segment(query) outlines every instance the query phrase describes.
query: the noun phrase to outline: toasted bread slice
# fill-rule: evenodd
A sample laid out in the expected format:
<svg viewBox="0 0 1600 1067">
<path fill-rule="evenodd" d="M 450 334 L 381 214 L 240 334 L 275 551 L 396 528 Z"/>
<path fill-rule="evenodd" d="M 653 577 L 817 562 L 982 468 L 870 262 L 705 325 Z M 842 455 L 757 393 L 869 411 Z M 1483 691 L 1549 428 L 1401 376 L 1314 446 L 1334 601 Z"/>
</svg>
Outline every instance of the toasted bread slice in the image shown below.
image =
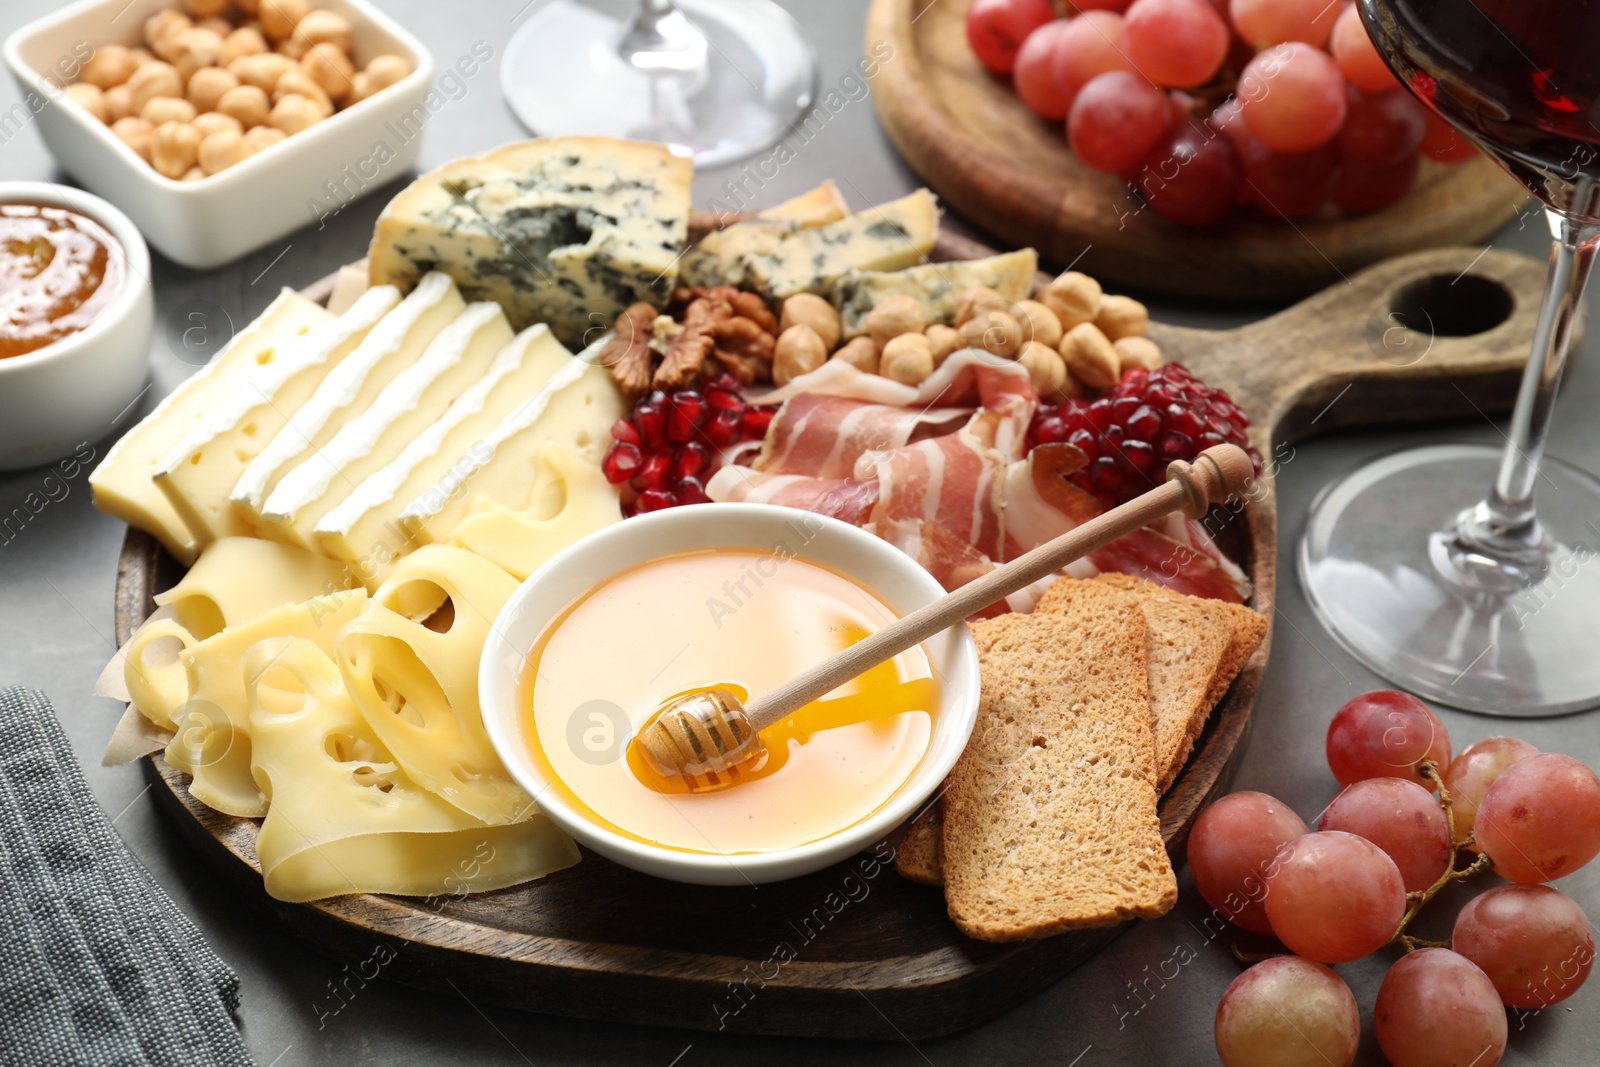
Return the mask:
<svg viewBox="0 0 1600 1067">
<path fill-rule="evenodd" d="M 942 822 L 942 798 L 933 801 L 910 824 L 896 852 L 895 867 L 898 873 L 909 880 L 923 884 L 936 885 L 943 883 L 942 859 L 940 853 Z"/>
<path fill-rule="evenodd" d="M 1015 941 L 1165 914 L 1177 899 L 1176 882 L 1159 832 L 1153 737 L 1150 726 L 1143 616 L 1137 609 L 1107 599 L 1076 602 L 1061 612 L 1003 616 L 974 624 L 982 681 L 978 722 L 971 741 L 950 776 L 944 799 L 942 857 L 949 914 L 965 935 L 989 941 Z"/>
</svg>

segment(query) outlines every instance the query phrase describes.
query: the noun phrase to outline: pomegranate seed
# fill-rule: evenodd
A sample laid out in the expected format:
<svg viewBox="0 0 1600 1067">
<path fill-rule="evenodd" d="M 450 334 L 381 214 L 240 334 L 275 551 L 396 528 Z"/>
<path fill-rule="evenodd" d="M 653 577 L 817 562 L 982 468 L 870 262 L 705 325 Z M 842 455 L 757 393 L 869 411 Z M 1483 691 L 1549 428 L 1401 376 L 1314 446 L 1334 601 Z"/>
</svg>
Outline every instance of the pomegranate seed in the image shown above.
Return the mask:
<svg viewBox="0 0 1600 1067">
<path fill-rule="evenodd" d="M 1111 423 L 1111 400 L 1101 398 L 1091 403 L 1086 410 L 1086 417 L 1090 425 L 1097 429 L 1103 429 Z"/>
<path fill-rule="evenodd" d="M 1144 397 L 1145 401 L 1159 410 L 1163 410 L 1177 401 L 1177 396 L 1173 390 L 1164 385 L 1158 384 L 1146 390 Z"/>
<path fill-rule="evenodd" d="M 666 414 L 661 406 L 648 400 L 635 407 L 633 420 L 646 447 L 657 447 L 666 442 Z"/>
<path fill-rule="evenodd" d="M 685 505 L 705 503 L 711 502 L 700 479 L 696 477 L 686 477 L 680 480 L 677 490 L 678 503 Z"/>
<path fill-rule="evenodd" d="M 1148 472 L 1154 466 L 1155 458 L 1154 448 L 1145 440 L 1129 440 L 1123 443 L 1121 454 L 1121 459 L 1132 469 L 1142 474 Z"/>
<path fill-rule="evenodd" d="M 1067 440 L 1069 433 L 1065 421 L 1055 414 L 1038 421 L 1035 436 L 1040 443 L 1055 443 Z"/>
<path fill-rule="evenodd" d="M 623 418 L 615 421 L 611 428 L 611 434 L 614 440 L 637 446 L 641 443 L 637 428 L 627 419 Z"/>
<path fill-rule="evenodd" d="M 632 518 L 638 513 L 637 506 L 635 502 L 628 502 L 621 505 L 621 513 L 624 519 Z"/>
<path fill-rule="evenodd" d="M 711 408 L 717 411 L 729 411 L 742 412 L 747 406 L 741 396 L 736 392 L 729 392 L 724 390 L 712 389 L 706 395 L 707 401 Z"/>
<path fill-rule="evenodd" d="M 643 456 L 637 445 L 628 441 L 617 440 L 608 451 L 602 463 L 602 469 L 605 476 L 611 484 L 620 484 L 634 475 L 643 463 Z"/>
<path fill-rule="evenodd" d="M 1123 396 L 1113 400 L 1111 407 L 1113 420 L 1118 423 L 1126 424 L 1136 411 L 1142 406 L 1140 401 L 1137 397 L 1129 396 Z"/>
<path fill-rule="evenodd" d="M 664 452 L 656 452 L 646 457 L 634 481 L 635 487 L 642 490 L 662 489 L 665 485 L 672 465 L 670 454 Z"/>
<path fill-rule="evenodd" d="M 741 427 L 744 438 L 748 440 L 756 440 L 764 437 L 776 411 L 775 407 L 768 405 L 747 408 L 741 418 Z"/>
<path fill-rule="evenodd" d="M 1223 444 L 1228 442 L 1220 435 L 1213 432 L 1207 432 L 1200 435 L 1198 446 L 1201 450 Z"/>
<path fill-rule="evenodd" d="M 1163 432 L 1152 442 L 1158 459 L 1164 463 L 1196 455 L 1193 438 L 1186 434 L 1176 431 L 1169 430 Z"/>
<path fill-rule="evenodd" d="M 1133 437 L 1146 441 L 1151 440 L 1163 427 L 1162 417 L 1156 409 L 1147 404 L 1139 404 L 1131 416 L 1125 422 L 1126 431 Z"/>
<path fill-rule="evenodd" d="M 640 513 L 647 513 L 675 506 L 678 502 L 675 496 L 670 492 L 662 488 L 653 488 L 645 491 L 640 494 L 637 501 L 637 508 Z"/>
<path fill-rule="evenodd" d="M 1126 435 L 1122 426 L 1114 424 L 1107 428 L 1101 436 L 1108 447 L 1101 450 L 1105 452 L 1113 452 L 1118 451 Z"/>
<path fill-rule="evenodd" d="M 739 440 L 742 422 L 740 413 L 732 410 L 723 410 L 716 413 L 706 424 L 702 432 L 713 447 L 722 448 L 732 444 Z"/>
<path fill-rule="evenodd" d="M 692 477 L 700 473 L 708 464 L 710 457 L 706 449 L 697 442 L 690 442 L 684 446 L 678 455 L 673 467 L 674 475 L 680 479 Z"/>
<path fill-rule="evenodd" d="M 691 390 L 687 390 L 676 394 L 671 398 L 667 423 L 667 433 L 669 438 L 675 441 L 684 442 L 692 439 L 704 419 L 705 411 L 705 402 L 699 393 Z"/>
<path fill-rule="evenodd" d="M 1116 460 L 1108 456 L 1102 456 L 1091 463 L 1089 467 L 1090 480 L 1094 487 L 1114 494 L 1127 483 L 1127 475 L 1120 468 Z"/>
<path fill-rule="evenodd" d="M 1201 417 L 1193 409 L 1174 404 L 1166 407 L 1167 427 L 1193 437 L 1205 431 L 1205 424 Z"/>
<path fill-rule="evenodd" d="M 1080 449 L 1092 460 L 1098 455 L 1098 439 L 1090 430 L 1081 429 L 1072 432 L 1067 439 L 1068 443 Z"/>
</svg>

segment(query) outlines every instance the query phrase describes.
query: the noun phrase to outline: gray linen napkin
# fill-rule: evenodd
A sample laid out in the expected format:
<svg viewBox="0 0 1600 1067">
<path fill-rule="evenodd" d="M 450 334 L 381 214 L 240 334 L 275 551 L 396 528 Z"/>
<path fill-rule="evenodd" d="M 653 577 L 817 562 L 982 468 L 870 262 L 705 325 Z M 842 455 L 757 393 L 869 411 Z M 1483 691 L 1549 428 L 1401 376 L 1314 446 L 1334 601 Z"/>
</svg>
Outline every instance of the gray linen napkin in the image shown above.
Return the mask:
<svg viewBox="0 0 1600 1067">
<path fill-rule="evenodd" d="M 252 1062 L 231 1016 L 239 997 L 239 980 L 122 843 L 92 795 L 52 708 L 43 695 L 17 688 L 0 688 L 0 1064 L 102 1067 L 108 1065 L 249 1066 Z"/>
</svg>

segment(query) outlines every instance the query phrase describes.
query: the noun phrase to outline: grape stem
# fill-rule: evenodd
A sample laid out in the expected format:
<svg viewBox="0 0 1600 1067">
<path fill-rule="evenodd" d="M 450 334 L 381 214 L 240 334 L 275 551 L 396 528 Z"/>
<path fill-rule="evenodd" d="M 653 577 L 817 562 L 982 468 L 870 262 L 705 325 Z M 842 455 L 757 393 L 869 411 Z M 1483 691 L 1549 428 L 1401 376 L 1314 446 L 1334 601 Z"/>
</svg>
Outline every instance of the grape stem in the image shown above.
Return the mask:
<svg viewBox="0 0 1600 1067">
<path fill-rule="evenodd" d="M 1423 907 L 1444 887 L 1454 881 L 1466 880 L 1489 868 L 1491 864 L 1488 855 L 1481 854 L 1469 865 L 1457 871 L 1456 864 L 1460 849 L 1472 844 L 1473 836 L 1470 832 L 1465 840 L 1457 841 L 1453 803 L 1436 762 L 1426 758 L 1418 766 L 1419 772 L 1431 781 L 1437 790 L 1441 806 L 1445 816 L 1450 847 L 1449 857 L 1444 871 L 1432 885 L 1421 891 L 1407 894 L 1407 909 L 1390 940 L 1390 944 L 1400 944 L 1408 953 L 1424 947 L 1451 948 L 1451 941 L 1434 941 L 1413 936 L 1406 933 L 1407 928 Z"/>
</svg>

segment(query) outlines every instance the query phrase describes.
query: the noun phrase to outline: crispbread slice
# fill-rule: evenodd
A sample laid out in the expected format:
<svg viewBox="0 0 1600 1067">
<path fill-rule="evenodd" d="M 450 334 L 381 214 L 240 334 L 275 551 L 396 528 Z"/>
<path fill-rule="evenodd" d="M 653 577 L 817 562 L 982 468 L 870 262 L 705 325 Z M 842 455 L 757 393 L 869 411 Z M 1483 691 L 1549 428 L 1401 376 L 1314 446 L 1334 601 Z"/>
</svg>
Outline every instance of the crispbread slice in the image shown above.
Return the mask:
<svg viewBox="0 0 1600 1067">
<path fill-rule="evenodd" d="M 940 840 L 942 833 L 942 799 L 935 799 L 910 824 L 904 837 L 896 851 L 895 862 L 896 871 L 903 877 L 922 884 L 937 885 L 944 881 L 940 851 Z"/>
<path fill-rule="evenodd" d="M 944 799 L 942 854 L 949 914 L 965 935 L 988 941 L 1013 941 L 1165 914 L 1177 900 L 1176 882 L 1160 836 L 1146 673 L 1143 617 L 1138 610 L 1109 601 L 1085 601 L 1060 613 L 1003 616 L 972 625 L 982 667 L 979 718 L 971 741 L 950 776 Z"/>
<path fill-rule="evenodd" d="M 1111 583 L 1060 578 L 1047 589 L 1036 610 L 1055 613 L 1080 600 L 1111 599 L 1118 603 L 1136 606 L 1144 615 L 1147 637 L 1147 673 L 1153 726 L 1158 790 L 1164 792 L 1178 774 L 1199 735 L 1211 705 L 1206 697 L 1234 629 L 1220 603 L 1187 596 L 1155 596 L 1146 589 Z"/>
</svg>

